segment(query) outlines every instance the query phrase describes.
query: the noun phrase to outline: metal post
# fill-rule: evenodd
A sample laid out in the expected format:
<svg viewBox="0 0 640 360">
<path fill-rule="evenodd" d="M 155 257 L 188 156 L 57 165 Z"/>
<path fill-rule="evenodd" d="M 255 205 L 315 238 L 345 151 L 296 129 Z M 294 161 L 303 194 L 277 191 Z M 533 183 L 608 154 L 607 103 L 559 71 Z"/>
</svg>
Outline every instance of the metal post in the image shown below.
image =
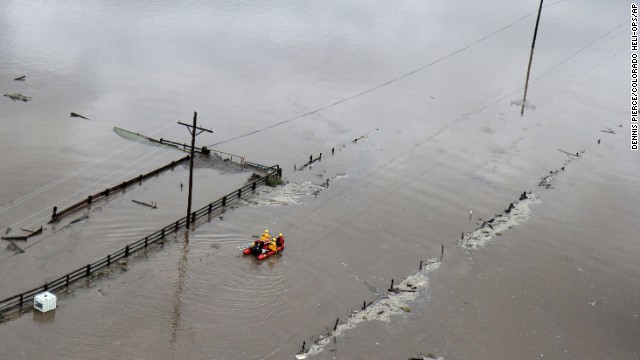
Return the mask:
<svg viewBox="0 0 640 360">
<path fill-rule="evenodd" d="M 525 84 L 524 91 L 523 101 L 521 109 L 521 116 L 523 116 L 525 106 L 528 87 L 528 84 L 532 62 L 532 60 L 537 34 L 543 4 L 543 0 L 541 0 L 540 3 L 536 22 L 533 39 L 532 43 L 526 78 Z"/>
<path fill-rule="evenodd" d="M 190 218 L 192 202 L 193 174 L 193 168 L 195 152 L 195 139 L 198 134 L 204 131 L 211 133 L 213 132 L 210 130 L 197 127 L 197 112 L 194 111 L 193 124 L 191 125 L 186 124 L 179 122 L 178 123 L 187 127 L 192 137 L 191 139 L 190 158 L 189 184 L 188 193 L 188 201 L 186 223 L 186 227 L 189 228 L 190 224 Z M 197 130 L 200 130 L 200 132 L 196 133 Z"/>
<path fill-rule="evenodd" d="M 190 153 L 190 166 L 189 181 L 188 196 L 187 219 L 186 227 L 189 228 L 190 225 L 189 216 L 191 212 L 192 200 L 193 175 L 193 167 L 195 152 L 195 134 L 197 123 L 197 112 L 194 111 L 192 137 Z"/>
</svg>

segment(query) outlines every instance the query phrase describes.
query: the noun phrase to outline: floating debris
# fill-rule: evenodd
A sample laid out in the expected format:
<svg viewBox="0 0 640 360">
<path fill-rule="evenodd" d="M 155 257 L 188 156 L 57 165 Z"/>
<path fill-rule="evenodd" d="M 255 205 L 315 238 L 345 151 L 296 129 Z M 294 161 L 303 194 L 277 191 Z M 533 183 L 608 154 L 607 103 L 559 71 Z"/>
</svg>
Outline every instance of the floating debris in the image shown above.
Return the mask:
<svg viewBox="0 0 640 360">
<path fill-rule="evenodd" d="M 137 204 L 146 206 L 153 209 L 157 209 L 157 204 L 153 201 L 150 203 L 148 203 L 136 200 L 133 200 L 131 201 Z"/>
<path fill-rule="evenodd" d="M 8 97 L 14 101 L 18 101 L 18 100 L 26 102 L 32 100 L 32 98 L 28 96 L 23 95 L 19 93 L 6 93 L 8 94 L 4 94 L 4 96 Z"/>
<path fill-rule="evenodd" d="M 14 81 L 25 81 L 26 77 L 27 76 L 22 76 L 15 78 Z"/>
<path fill-rule="evenodd" d="M 70 117 L 77 117 L 82 118 L 87 120 L 91 120 L 90 119 L 86 117 L 76 113 L 72 112 L 70 113 Z"/>
</svg>

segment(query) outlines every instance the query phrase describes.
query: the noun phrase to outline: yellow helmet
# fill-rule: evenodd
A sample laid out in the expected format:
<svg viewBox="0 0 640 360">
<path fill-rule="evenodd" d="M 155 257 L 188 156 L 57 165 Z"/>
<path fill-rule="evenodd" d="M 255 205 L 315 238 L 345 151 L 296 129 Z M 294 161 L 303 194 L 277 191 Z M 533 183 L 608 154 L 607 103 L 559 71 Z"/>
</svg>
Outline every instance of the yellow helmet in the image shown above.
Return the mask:
<svg viewBox="0 0 640 360">
<path fill-rule="evenodd" d="M 265 234 L 268 234 L 269 232 L 268 228 L 267 230 L 266 228 L 264 231 Z"/>
<path fill-rule="evenodd" d="M 279 237 L 284 235 L 281 233 L 278 234 Z"/>
</svg>

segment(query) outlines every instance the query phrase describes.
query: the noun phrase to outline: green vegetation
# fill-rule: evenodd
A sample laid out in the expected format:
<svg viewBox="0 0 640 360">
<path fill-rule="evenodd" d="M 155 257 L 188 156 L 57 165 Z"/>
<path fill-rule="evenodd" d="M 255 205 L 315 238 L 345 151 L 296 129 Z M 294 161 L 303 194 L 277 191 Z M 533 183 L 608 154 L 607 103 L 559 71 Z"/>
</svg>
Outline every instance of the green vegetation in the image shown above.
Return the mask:
<svg viewBox="0 0 640 360">
<path fill-rule="evenodd" d="M 411 313 L 411 308 L 407 306 L 400 306 L 399 308 L 405 312 L 409 313 L 410 311 Z"/>
<path fill-rule="evenodd" d="M 284 181 L 280 178 L 276 176 L 269 176 L 266 181 L 266 185 L 270 186 L 271 187 L 275 187 L 279 185 L 283 185 L 284 183 Z"/>
</svg>

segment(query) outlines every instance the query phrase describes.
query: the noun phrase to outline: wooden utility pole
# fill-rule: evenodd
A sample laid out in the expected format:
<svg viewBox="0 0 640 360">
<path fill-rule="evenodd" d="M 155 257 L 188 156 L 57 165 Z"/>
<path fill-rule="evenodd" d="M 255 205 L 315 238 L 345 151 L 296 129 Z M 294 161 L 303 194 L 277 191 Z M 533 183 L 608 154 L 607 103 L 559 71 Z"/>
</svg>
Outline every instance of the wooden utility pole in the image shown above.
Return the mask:
<svg viewBox="0 0 640 360">
<path fill-rule="evenodd" d="M 543 0 L 541 0 L 538 12 L 534 33 L 531 49 L 527 72 L 526 77 L 524 92 L 524 94 L 521 111 L 521 116 L 523 116 L 525 106 L 526 102 L 526 98 L 531 67 L 534 50 L 537 34 L 543 4 Z"/>
<path fill-rule="evenodd" d="M 186 225 L 187 229 L 189 228 L 191 219 L 192 194 L 193 180 L 193 169 L 195 150 L 195 137 L 203 132 L 207 132 L 212 133 L 212 131 L 208 129 L 197 127 L 197 112 L 194 111 L 193 124 L 191 125 L 183 123 L 179 121 L 178 124 L 182 125 L 187 127 L 192 137 L 191 141 L 190 158 L 189 186 L 188 189 L 188 203 L 186 221 Z"/>
</svg>

